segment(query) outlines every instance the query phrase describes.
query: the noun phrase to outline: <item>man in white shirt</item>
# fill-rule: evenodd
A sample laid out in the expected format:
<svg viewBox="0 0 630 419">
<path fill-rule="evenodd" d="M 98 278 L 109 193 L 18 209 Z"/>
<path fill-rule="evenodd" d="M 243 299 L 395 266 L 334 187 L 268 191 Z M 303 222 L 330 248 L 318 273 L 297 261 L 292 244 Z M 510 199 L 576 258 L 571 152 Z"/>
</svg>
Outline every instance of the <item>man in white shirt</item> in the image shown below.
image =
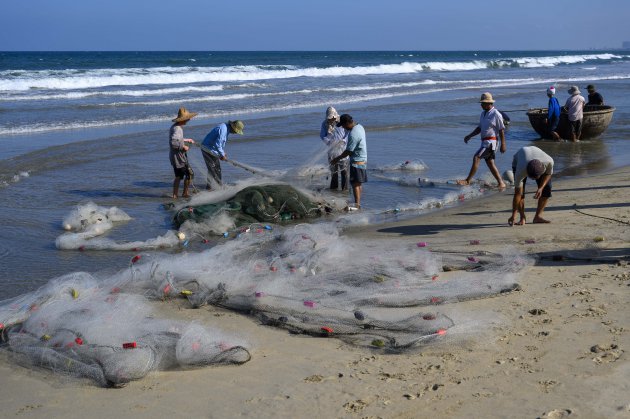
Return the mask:
<svg viewBox="0 0 630 419">
<path fill-rule="evenodd" d="M 527 146 L 522 148 L 514 155 L 512 165 L 514 176 L 514 184 L 515 188 L 513 200 L 512 216 L 508 220 L 508 225 L 524 225 L 526 221 L 524 204 L 525 190 L 525 184 L 528 177 L 537 181 L 537 190 L 533 197 L 538 200 L 536 212 L 532 223 L 547 223 L 551 222 L 541 217 L 551 195 L 551 176 L 553 173 L 554 162 L 552 158 L 540 149 L 534 146 Z M 517 211 L 520 215 L 520 220 L 515 222 Z"/>
<path fill-rule="evenodd" d="M 491 94 L 486 92 L 481 95 L 480 103 L 483 110 L 480 117 L 480 122 L 476 129 L 464 138 L 465 144 L 474 136 L 481 134 L 481 145 L 473 157 L 473 162 L 468 177 L 464 180 L 457 180 L 458 185 L 469 185 L 478 168 L 481 159 L 484 159 L 490 171 L 498 183 L 498 187 L 502 189 L 506 187 L 495 164 L 495 152 L 497 148 L 499 138 L 501 142 L 500 151 L 502 153 L 506 152 L 505 127 L 504 122 L 500 112 L 493 106 L 494 102 Z"/>
<path fill-rule="evenodd" d="M 583 116 L 583 111 L 586 101 L 584 97 L 580 95 L 581 92 L 577 86 L 571 86 L 568 92 L 571 96 L 567 100 L 565 106 L 568 113 L 568 118 L 571 129 L 571 140 L 575 142 L 580 140 Z"/>
</svg>

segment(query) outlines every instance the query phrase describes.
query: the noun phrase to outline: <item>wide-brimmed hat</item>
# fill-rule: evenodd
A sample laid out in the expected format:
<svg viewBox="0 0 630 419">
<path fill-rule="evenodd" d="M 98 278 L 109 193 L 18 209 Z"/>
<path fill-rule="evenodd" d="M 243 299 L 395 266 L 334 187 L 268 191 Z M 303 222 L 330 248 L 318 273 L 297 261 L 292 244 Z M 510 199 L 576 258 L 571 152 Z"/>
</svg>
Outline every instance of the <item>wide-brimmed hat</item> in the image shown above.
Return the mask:
<svg viewBox="0 0 630 419">
<path fill-rule="evenodd" d="M 494 100 L 491 93 L 487 92 L 486 92 L 481 95 L 481 97 L 479 103 L 494 103 Z"/>
<path fill-rule="evenodd" d="M 574 95 L 579 94 L 581 93 L 578 87 L 579 86 L 571 86 L 568 91 L 569 94 Z"/>
<path fill-rule="evenodd" d="M 176 122 L 181 122 L 186 121 L 192 119 L 195 115 L 196 117 L 197 113 L 192 113 L 187 111 L 184 107 L 180 107 L 179 109 L 177 118 L 176 118 L 171 121 Z"/>
<path fill-rule="evenodd" d="M 244 124 L 243 122 L 239 120 L 234 120 L 236 121 L 228 121 L 229 124 L 231 128 L 236 134 L 240 134 L 241 135 L 243 134 Z"/>
</svg>

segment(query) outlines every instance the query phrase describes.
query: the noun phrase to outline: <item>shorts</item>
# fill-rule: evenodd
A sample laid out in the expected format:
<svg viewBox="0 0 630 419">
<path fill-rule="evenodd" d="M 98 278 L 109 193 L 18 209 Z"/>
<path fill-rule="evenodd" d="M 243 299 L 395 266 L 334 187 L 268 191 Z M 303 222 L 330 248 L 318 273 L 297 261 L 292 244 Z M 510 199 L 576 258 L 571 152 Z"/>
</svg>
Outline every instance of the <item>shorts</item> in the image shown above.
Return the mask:
<svg viewBox="0 0 630 419">
<path fill-rule="evenodd" d="M 474 156 L 487 161 L 496 159 L 495 158 L 495 151 L 490 147 L 486 147 L 482 145 L 476 152 Z"/>
<path fill-rule="evenodd" d="M 575 134 L 576 138 L 580 139 L 579 138 L 581 134 L 582 122 L 581 118 L 580 120 L 573 121 L 569 121 L 569 123 L 572 134 Z"/>
<path fill-rule="evenodd" d="M 546 186 L 542 189 L 541 197 L 548 198 L 552 196 L 551 192 L 552 188 L 552 184 L 551 179 L 550 179 Z M 522 195 L 524 198 L 525 192 L 525 186 L 527 178 L 526 176 L 522 183 Z M 542 181 L 542 175 L 540 178 L 536 179 L 536 182 L 539 187 Z M 516 171 L 516 167 L 512 167 L 514 174 Z"/>
<path fill-rule="evenodd" d="M 173 166 L 174 172 L 174 174 L 176 178 L 185 179 L 190 179 L 190 171 L 188 170 L 188 166 L 186 166 L 179 168 Z"/>
<path fill-rule="evenodd" d="M 367 173 L 366 169 L 362 168 L 357 168 L 351 165 L 350 168 L 350 173 L 349 180 L 352 185 L 365 183 L 368 181 L 367 177 Z"/>
</svg>

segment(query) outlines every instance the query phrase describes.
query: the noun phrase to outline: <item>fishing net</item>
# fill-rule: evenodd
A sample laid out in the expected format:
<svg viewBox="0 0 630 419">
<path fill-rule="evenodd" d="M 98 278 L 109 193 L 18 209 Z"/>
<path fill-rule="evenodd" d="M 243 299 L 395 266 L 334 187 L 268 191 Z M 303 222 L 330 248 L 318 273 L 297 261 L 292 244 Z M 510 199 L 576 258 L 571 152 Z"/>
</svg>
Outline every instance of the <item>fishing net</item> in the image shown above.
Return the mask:
<svg viewBox="0 0 630 419">
<path fill-rule="evenodd" d="M 80 205 L 64 218 L 62 225 L 67 232 L 57 237 L 55 241 L 56 247 L 61 250 L 113 250 L 154 249 L 174 247 L 181 243 L 175 231 L 168 231 L 163 235 L 144 241 L 118 241 L 109 238 L 101 237 L 121 223 L 129 221 L 133 219 L 122 210 L 116 207 L 107 208 L 99 206 L 92 202 Z"/>
<path fill-rule="evenodd" d="M 247 186 L 228 199 L 218 202 L 201 205 L 189 206 L 180 209 L 174 216 L 174 223 L 178 227 L 189 220 L 200 222 L 226 214 L 233 220 L 234 225 L 239 226 L 260 222 L 276 222 L 314 218 L 333 211 L 332 207 L 324 202 L 316 202 L 315 199 L 287 184 L 264 184 Z"/>
<path fill-rule="evenodd" d="M 40 290 L 0 304 L 0 316 L 3 332 L 2 337 L 7 347 L 23 365 L 45 368 L 61 374 L 90 379 L 102 386 L 120 386 L 143 377 L 155 370 L 219 364 L 242 364 L 251 358 L 246 344 L 217 330 L 213 330 L 196 324 L 156 318 L 146 298 L 141 293 L 125 293 L 115 277 L 100 282 L 87 273 L 76 273 L 55 279 Z"/>
<path fill-rule="evenodd" d="M 117 282 L 124 285 L 126 293 L 141 293 L 154 299 L 187 298 L 193 308 L 209 304 L 227 308 L 256 316 L 263 324 L 284 328 L 292 332 L 320 336 L 335 337 L 352 344 L 380 348 L 391 351 L 402 351 L 444 334 L 455 323 L 439 307 L 446 304 L 498 295 L 518 289 L 517 276 L 530 261 L 517 253 L 483 256 L 441 255 L 416 246 L 403 246 L 393 241 L 367 242 L 340 236 L 335 227 L 328 224 L 300 225 L 295 227 L 251 230 L 234 239 L 201 253 L 168 257 L 138 265 L 120 273 Z"/>
<path fill-rule="evenodd" d="M 141 253 L 133 257 L 128 268 L 104 278 L 80 272 L 56 278 L 37 291 L 0 303 L 0 328 L 5 347 L 24 365 L 49 369 L 58 373 L 89 379 L 101 385 L 119 386 L 160 369 L 185 368 L 214 364 L 242 364 L 250 359 L 249 347 L 239 339 L 197 324 L 158 318 L 149 301 L 188 300 L 192 308 L 213 305 L 254 316 L 264 325 L 286 329 L 290 332 L 337 339 L 387 353 L 407 351 L 439 338 L 457 325 L 449 309 L 454 303 L 495 296 L 518 289 L 518 276 L 531 261 L 513 250 L 499 254 L 480 252 L 466 254 L 431 252 L 426 243 L 402 245 L 396 240 L 369 240 L 341 236 L 333 223 L 316 223 L 243 229 L 238 235 L 200 253 L 158 254 Z M 289 188 L 245 188 L 234 196 L 241 200 L 258 203 L 266 209 L 280 196 L 287 199 L 275 209 L 309 212 L 316 209 Z M 254 206 L 252 212 L 271 214 Z"/>
</svg>

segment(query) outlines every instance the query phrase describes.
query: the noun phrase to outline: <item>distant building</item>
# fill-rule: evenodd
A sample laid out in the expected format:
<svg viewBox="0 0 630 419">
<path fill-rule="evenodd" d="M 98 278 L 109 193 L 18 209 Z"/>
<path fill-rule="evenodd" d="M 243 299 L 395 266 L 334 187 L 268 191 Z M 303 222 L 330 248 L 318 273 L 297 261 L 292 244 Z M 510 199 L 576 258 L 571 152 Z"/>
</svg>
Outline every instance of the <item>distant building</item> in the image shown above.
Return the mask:
<svg viewBox="0 0 630 419">
<path fill-rule="evenodd" d="M 624 41 L 622 44 L 622 48 L 625 49 L 630 49 L 630 41 Z"/>
</svg>

